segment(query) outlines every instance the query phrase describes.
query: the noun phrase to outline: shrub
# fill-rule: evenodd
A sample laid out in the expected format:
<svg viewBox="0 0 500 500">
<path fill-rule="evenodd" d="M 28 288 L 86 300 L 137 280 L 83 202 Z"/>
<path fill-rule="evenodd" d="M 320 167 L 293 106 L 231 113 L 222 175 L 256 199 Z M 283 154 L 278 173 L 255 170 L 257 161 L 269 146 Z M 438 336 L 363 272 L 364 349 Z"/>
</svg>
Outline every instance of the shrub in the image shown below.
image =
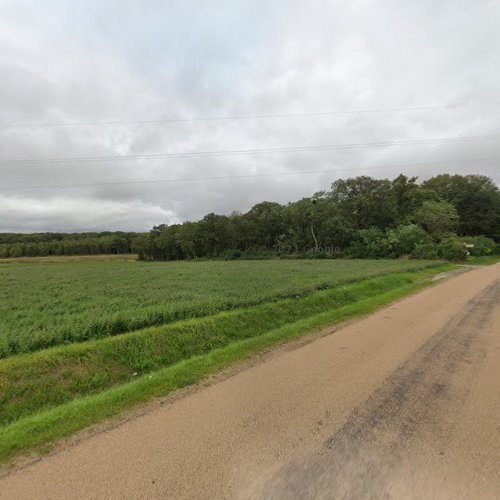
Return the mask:
<svg viewBox="0 0 500 500">
<path fill-rule="evenodd" d="M 224 260 L 234 260 L 239 259 L 243 257 L 243 253 L 241 250 L 237 249 L 227 249 L 223 251 L 219 254 L 219 259 Z"/>
<path fill-rule="evenodd" d="M 442 258 L 451 261 L 457 262 L 466 260 L 467 254 L 467 249 L 464 243 L 459 238 L 455 237 L 450 237 L 443 240 L 439 245 L 439 253 Z"/>
<path fill-rule="evenodd" d="M 389 230 L 387 233 L 387 238 L 391 248 L 392 257 L 398 257 L 398 256 L 411 254 L 417 245 L 423 244 L 429 242 L 430 239 L 428 235 L 421 227 L 416 224 L 411 224 L 407 225 L 398 226 L 395 230 Z"/>
<path fill-rule="evenodd" d="M 279 254 L 279 259 L 288 260 L 298 259 L 299 258 L 299 254 L 297 253 L 292 253 L 286 254 L 288 253 L 282 253 L 284 254 Z"/>
<path fill-rule="evenodd" d="M 329 258 L 329 255 L 327 253 L 320 251 L 316 251 L 305 255 L 307 255 L 307 258 L 316 259 L 325 259 Z"/>
<path fill-rule="evenodd" d="M 432 260 L 437 259 L 439 255 L 438 253 L 438 249 L 437 245 L 431 242 L 417 244 L 411 253 L 411 257 L 415 259 Z"/>
<path fill-rule="evenodd" d="M 466 243 L 474 245 L 473 247 L 468 249 L 470 253 L 470 255 L 475 256 L 489 255 L 495 252 L 496 246 L 495 242 L 493 239 L 483 236 L 477 236 L 473 237 L 467 237 L 462 240 Z"/>
<path fill-rule="evenodd" d="M 383 231 L 375 227 L 370 227 L 370 228 L 357 231 L 356 235 L 356 239 L 353 244 L 349 247 L 348 252 L 350 256 L 357 258 L 377 258 L 390 257 L 392 253 L 391 244 Z"/>
</svg>

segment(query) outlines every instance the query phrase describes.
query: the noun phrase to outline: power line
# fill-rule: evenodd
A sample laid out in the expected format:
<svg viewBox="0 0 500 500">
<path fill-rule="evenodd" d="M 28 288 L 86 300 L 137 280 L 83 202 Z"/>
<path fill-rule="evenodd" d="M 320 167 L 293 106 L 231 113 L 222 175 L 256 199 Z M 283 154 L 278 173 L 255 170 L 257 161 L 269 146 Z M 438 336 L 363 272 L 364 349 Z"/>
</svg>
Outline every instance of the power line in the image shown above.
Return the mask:
<svg viewBox="0 0 500 500">
<path fill-rule="evenodd" d="M 135 120 L 88 121 L 72 122 L 18 123 L 0 123 L 0 129 L 37 128 L 83 127 L 86 126 L 113 126 L 132 125 L 155 124 L 183 123 L 213 121 L 249 120 L 258 119 L 287 118 L 312 117 L 359 114 L 404 112 L 423 111 L 433 111 L 443 109 L 451 109 L 455 108 L 466 107 L 466 105 L 460 104 L 390 108 L 378 108 L 354 110 L 342 110 L 318 112 L 267 114 L 239 115 L 216 116 L 185 118 L 174 117 L 170 118 L 145 119 Z"/>
<path fill-rule="evenodd" d="M 371 142 L 348 144 L 341 144 L 310 146 L 296 146 L 272 148 L 233 150 L 200 151 L 196 152 L 172 153 L 141 155 L 106 156 L 88 157 L 77 157 L 34 159 L 10 159 L 0 160 L 0 165 L 16 165 L 66 163 L 99 162 L 141 160 L 150 160 L 209 157 L 268 154 L 285 153 L 292 153 L 326 151 L 332 150 L 402 146 L 418 144 L 438 144 L 452 142 L 464 142 L 474 140 L 487 140 L 500 138 L 500 134 L 487 135 L 465 136 L 392 141 Z"/>
<path fill-rule="evenodd" d="M 80 187 L 92 187 L 122 185 L 133 185 L 163 183 L 186 182 L 222 180 L 265 177 L 273 177 L 297 175 L 327 173 L 335 172 L 386 169 L 396 169 L 419 166 L 423 168 L 434 165 L 451 163 L 455 164 L 475 162 L 476 163 L 483 162 L 496 162 L 500 161 L 498 158 L 477 158 L 473 159 L 445 160 L 429 162 L 419 162 L 397 165 L 366 167 L 339 168 L 333 169 L 286 172 L 280 172 L 257 174 L 250 174 L 219 176 L 180 178 L 128 181 L 124 181 L 93 183 L 79 183 L 48 185 L 16 186 L 0 187 L 0 191 L 43 189 L 56 189 Z"/>
</svg>

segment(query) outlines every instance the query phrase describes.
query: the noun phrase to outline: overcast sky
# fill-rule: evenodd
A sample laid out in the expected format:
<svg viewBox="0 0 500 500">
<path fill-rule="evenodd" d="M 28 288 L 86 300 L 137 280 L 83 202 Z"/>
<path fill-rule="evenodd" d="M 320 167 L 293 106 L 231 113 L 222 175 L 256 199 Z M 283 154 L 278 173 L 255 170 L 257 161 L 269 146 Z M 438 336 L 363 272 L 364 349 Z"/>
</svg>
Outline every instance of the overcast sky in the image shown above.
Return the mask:
<svg viewBox="0 0 500 500">
<path fill-rule="evenodd" d="M 0 0 L 0 231 L 146 230 L 157 224 L 197 219 L 210 212 L 245 211 L 261 200 L 288 202 L 327 188 L 336 178 L 363 175 L 392 178 L 400 172 L 425 178 L 440 172 L 485 174 L 499 181 L 500 137 L 304 152 L 136 160 L 32 162 L 24 160 L 159 154 L 316 146 L 479 136 L 500 134 L 499 106 L 500 70 L 498 49 L 500 42 L 500 2 L 492 0 L 352 0 L 348 1 L 120 0 Z M 130 183 L 137 181 L 316 171 L 330 172 L 161 183 Z M 393 111 L 258 118 L 247 118 L 256 115 L 308 114 L 397 108 Z M 241 115 L 248 119 L 183 121 L 162 123 L 130 123 L 147 120 L 208 118 Z M 94 123 L 120 121 L 112 126 Z M 81 125 L 48 126 L 77 122 Z"/>
</svg>

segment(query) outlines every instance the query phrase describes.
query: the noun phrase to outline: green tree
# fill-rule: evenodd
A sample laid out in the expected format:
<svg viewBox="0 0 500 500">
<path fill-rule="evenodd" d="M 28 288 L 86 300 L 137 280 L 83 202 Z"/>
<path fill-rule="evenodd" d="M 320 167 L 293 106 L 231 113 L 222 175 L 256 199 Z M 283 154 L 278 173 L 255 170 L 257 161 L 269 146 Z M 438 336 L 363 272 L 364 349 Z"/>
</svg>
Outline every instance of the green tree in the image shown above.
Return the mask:
<svg viewBox="0 0 500 500">
<path fill-rule="evenodd" d="M 271 250 L 276 243 L 280 234 L 283 232 L 284 207 L 277 203 L 265 201 L 252 207 L 250 211 L 242 217 L 248 222 L 247 229 L 249 233 L 246 237 L 247 243 L 247 247 L 260 250 Z"/>
<path fill-rule="evenodd" d="M 318 233 L 318 238 L 322 245 L 322 246 L 333 247 L 339 250 L 344 250 L 350 245 L 355 235 L 355 231 L 350 220 L 343 216 L 334 214 L 332 215 L 327 215 L 320 223 Z"/>
<path fill-rule="evenodd" d="M 152 238 L 151 238 L 150 234 L 139 234 L 133 241 L 131 250 L 138 255 L 138 260 L 146 260 L 152 258 L 153 252 Z"/>
<path fill-rule="evenodd" d="M 419 207 L 417 192 L 418 194 L 420 188 L 417 182 L 417 177 L 412 177 L 410 178 L 402 174 L 401 174 L 392 181 L 392 188 L 394 195 L 397 208 L 398 220 L 401 223 L 405 222 L 407 217 Z"/>
<path fill-rule="evenodd" d="M 458 221 L 458 215 L 454 206 L 449 203 L 442 201 L 425 201 L 420 208 L 415 211 L 411 218 L 416 223 L 426 230 L 431 236 L 436 241 L 441 239 L 447 235 L 453 234 L 457 227 Z"/>
<path fill-rule="evenodd" d="M 200 245 L 198 234 L 199 231 L 198 224 L 189 221 L 183 223 L 178 229 L 176 233 L 176 244 L 179 248 L 184 258 L 196 258 L 198 249 Z"/>
<path fill-rule="evenodd" d="M 314 203 L 312 198 L 303 198 L 287 205 L 284 214 L 286 231 L 282 231 L 281 237 L 286 240 L 286 244 L 296 252 L 312 249 L 316 247 L 315 236 L 318 241 L 317 233 L 319 228 L 320 208 Z"/>
<path fill-rule="evenodd" d="M 483 235 L 496 239 L 500 239 L 500 191 L 490 178 L 480 175 L 466 175 L 466 176 L 443 174 L 434 177 L 424 182 L 423 187 L 434 191 L 444 200 L 452 204 L 458 212 L 459 220 L 457 230 L 460 235 Z"/>
<path fill-rule="evenodd" d="M 236 244 L 234 236 L 235 236 L 230 220 L 227 216 L 218 215 L 213 213 L 210 213 L 203 218 L 199 223 L 199 234 L 200 236 L 203 255 L 211 257 L 217 257 L 223 251 L 227 249 L 234 248 Z"/>
<path fill-rule="evenodd" d="M 330 200 L 337 206 L 343 216 L 350 219 L 354 227 L 360 229 L 366 229 L 370 227 L 377 227 L 381 230 L 395 225 L 398 219 L 398 206 L 395 192 L 392 187 L 392 182 L 386 179 L 380 180 L 365 176 L 355 178 L 335 181 L 332 185 L 331 190 L 327 195 Z"/>
</svg>

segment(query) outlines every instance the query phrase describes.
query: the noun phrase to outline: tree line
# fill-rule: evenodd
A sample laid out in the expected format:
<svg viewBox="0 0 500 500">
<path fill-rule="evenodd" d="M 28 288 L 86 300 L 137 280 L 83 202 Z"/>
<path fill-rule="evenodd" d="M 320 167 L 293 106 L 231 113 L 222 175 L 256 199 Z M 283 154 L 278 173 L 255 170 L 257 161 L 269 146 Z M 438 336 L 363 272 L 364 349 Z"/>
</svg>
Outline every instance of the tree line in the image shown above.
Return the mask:
<svg viewBox="0 0 500 500">
<path fill-rule="evenodd" d="M 440 174 L 419 184 L 416 177 L 401 175 L 392 180 L 362 176 L 334 181 L 329 190 L 316 193 L 310 197 L 286 204 L 265 201 L 254 206 L 246 213 L 235 212 L 228 216 L 211 213 L 196 222 L 189 221 L 179 224 L 155 226 L 149 233 L 139 234 L 133 241 L 133 250 L 144 260 L 173 260 L 207 258 L 247 258 L 269 256 L 287 256 L 375 258 L 392 258 L 407 255 L 417 258 L 446 258 L 458 261 L 466 256 L 468 243 L 472 254 L 485 254 L 495 252 L 500 238 L 500 190 L 490 178 L 480 175 L 458 175 Z"/>
<path fill-rule="evenodd" d="M 417 258 L 434 258 L 441 257 L 459 260 L 465 256 L 467 250 L 464 243 L 475 245 L 469 251 L 474 254 L 485 254 L 497 251 L 500 240 L 500 190 L 489 177 L 478 175 L 457 175 L 441 174 L 419 183 L 416 178 L 401 174 L 392 180 L 362 176 L 334 181 L 329 190 L 319 192 L 310 197 L 286 204 L 265 201 L 258 204 L 245 213 L 235 212 L 228 216 L 211 213 L 196 222 L 189 221 L 179 224 L 154 226 L 148 233 L 120 232 L 55 233 L 51 232 L 25 234 L 17 233 L 0 233 L 0 257 L 137 253 L 141 260 L 172 260 L 210 258 L 260 258 L 269 256 L 294 257 L 321 257 L 392 258 L 407 255 Z"/>
<path fill-rule="evenodd" d="M 25 234 L 21 233 L 0 233 L 0 258 L 31 256 L 70 255 L 115 254 L 132 253 L 133 243 L 138 234 L 133 232 L 110 232 L 65 233 L 58 233 L 50 232 Z"/>
</svg>

